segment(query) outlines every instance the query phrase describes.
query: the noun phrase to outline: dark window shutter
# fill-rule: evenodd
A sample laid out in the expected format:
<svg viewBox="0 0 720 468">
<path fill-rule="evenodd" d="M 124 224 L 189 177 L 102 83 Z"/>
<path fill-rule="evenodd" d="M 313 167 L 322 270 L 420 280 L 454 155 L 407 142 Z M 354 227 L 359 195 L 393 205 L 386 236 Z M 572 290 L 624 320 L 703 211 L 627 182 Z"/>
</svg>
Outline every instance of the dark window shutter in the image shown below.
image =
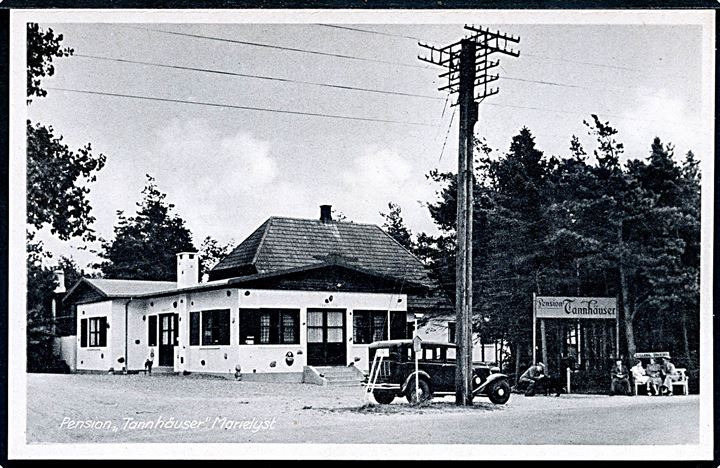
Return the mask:
<svg viewBox="0 0 720 468">
<path fill-rule="evenodd" d="M 451 343 L 455 343 L 456 335 L 456 322 L 448 322 L 448 342 Z"/>
<path fill-rule="evenodd" d="M 152 315 L 148 317 L 148 346 L 157 346 L 157 321 L 158 317 L 156 315 Z"/>
<path fill-rule="evenodd" d="M 100 326 L 99 335 L 99 346 L 104 348 L 107 344 L 107 318 L 105 317 L 101 317 L 99 321 L 99 328 Z"/>
<path fill-rule="evenodd" d="M 390 339 L 402 339 L 407 338 L 406 334 L 407 330 L 407 316 L 406 312 L 390 312 Z"/>
<path fill-rule="evenodd" d="M 80 332 L 81 338 L 81 347 L 87 347 L 88 341 L 88 320 L 86 319 L 81 319 L 81 328 Z"/>
<path fill-rule="evenodd" d="M 189 342 L 191 346 L 196 346 L 200 344 L 200 312 L 190 312 L 190 335 Z"/>
<path fill-rule="evenodd" d="M 230 309 L 222 310 L 215 311 L 217 315 L 218 333 L 217 344 L 222 345 L 230 345 Z"/>
</svg>

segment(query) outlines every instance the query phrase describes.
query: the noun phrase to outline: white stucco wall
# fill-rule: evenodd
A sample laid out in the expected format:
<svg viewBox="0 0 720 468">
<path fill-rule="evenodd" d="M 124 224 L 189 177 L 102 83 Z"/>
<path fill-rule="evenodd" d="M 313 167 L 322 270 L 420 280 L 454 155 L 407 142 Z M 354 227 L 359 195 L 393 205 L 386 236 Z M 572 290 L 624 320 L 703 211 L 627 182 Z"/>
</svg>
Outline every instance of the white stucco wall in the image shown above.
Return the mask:
<svg viewBox="0 0 720 468">
<path fill-rule="evenodd" d="M 106 347 L 97 349 L 79 348 L 80 336 L 77 337 L 78 352 L 77 369 L 106 371 L 112 367 L 120 372 L 126 364 L 129 371 L 142 370 L 152 348 L 148 346 L 148 316 L 169 313 L 178 313 L 178 344 L 175 348 L 173 369 L 177 372 L 235 373 L 236 366 L 240 365 L 242 374 L 271 373 L 301 373 L 307 362 L 307 333 L 306 322 L 308 309 L 345 309 L 345 337 L 347 364 L 355 361 L 355 356 L 361 359 L 354 364 L 361 369 L 367 369 L 367 345 L 353 345 L 353 310 L 386 310 L 407 312 L 406 295 L 364 293 L 237 289 L 224 288 L 211 291 L 181 294 L 157 298 L 135 299 L 129 302 L 127 324 L 127 356 L 125 356 L 126 339 L 125 320 L 126 298 L 78 306 L 78 330 L 80 330 L 80 319 L 106 315 L 109 325 Z M 255 309 L 260 308 L 298 309 L 300 313 L 299 344 L 250 345 L 239 344 L 239 315 L 243 309 Z M 230 344 L 222 346 L 189 346 L 190 324 L 189 313 L 216 309 L 230 309 Z M 154 345 L 154 365 L 159 366 L 159 349 Z M 286 355 L 290 352 L 293 356 L 292 364 L 286 363 Z M 126 357 L 124 364 L 117 361 L 120 357 Z"/>
<path fill-rule="evenodd" d="M 76 364 L 77 370 L 83 370 L 106 371 L 114 367 L 112 346 L 114 341 L 112 336 L 115 331 L 115 323 L 113 313 L 113 301 L 104 301 L 90 304 L 81 304 L 77 306 L 77 334 L 76 338 L 77 354 L 77 359 Z M 107 330 L 107 338 L 105 347 L 81 347 L 81 324 L 81 320 L 96 317 L 103 317 L 107 317 L 107 322 L 110 327 Z"/>
</svg>

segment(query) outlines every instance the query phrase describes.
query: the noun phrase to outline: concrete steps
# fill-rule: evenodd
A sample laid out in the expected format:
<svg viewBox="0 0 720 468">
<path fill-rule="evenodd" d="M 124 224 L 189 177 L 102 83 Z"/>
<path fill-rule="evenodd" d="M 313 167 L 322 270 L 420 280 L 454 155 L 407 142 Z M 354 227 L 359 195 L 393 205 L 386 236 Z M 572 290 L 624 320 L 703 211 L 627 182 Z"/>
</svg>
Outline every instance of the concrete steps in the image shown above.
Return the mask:
<svg viewBox="0 0 720 468">
<path fill-rule="evenodd" d="M 357 369 L 353 367 L 340 366 L 336 367 L 325 366 L 321 367 L 315 367 L 315 369 L 327 382 L 327 386 L 360 386 L 364 378 L 361 372 Z"/>
</svg>

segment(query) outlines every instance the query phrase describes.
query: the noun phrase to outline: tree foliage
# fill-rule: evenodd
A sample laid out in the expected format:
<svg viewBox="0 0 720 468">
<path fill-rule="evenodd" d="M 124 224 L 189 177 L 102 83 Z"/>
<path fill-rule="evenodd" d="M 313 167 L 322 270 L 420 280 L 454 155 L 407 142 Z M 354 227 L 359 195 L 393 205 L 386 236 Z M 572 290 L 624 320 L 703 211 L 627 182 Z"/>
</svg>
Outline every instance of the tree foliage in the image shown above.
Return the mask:
<svg viewBox="0 0 720 468">
<path fill-rule="evenodd" d="M 231 252 L 234 247 L 234 241 L 223 244 L 209 236 L 207 236 L 201 243 L 199 250 L 200 266 L 200 271 L 201 277 L 211 270 L 226 256 Z"/>
<path fill-rule="evenodd" d="M 105 260 L 97 265 L 105 277 L 117 279 L 129 279 L 174 281 L 176 277 L 176 254 L 182 252 L 195 251 L 192 241 L 192 236 L 183 219 L 173 212 L 174 205 L 166 202 L 166 194 L 160 192 L 153 177 L 146 175 L 147 181 L 142 193 L 143 197 L 142 201 L 137 203 L 138 210 L 135 216 L 128 217 L 121 211 L 117 212 L 119 220 L 114 229 L 114 240 L 103 242 L 100 256 Z"/>
<path fill-rule="evenodd" d="M 520 129 L 505 154 L 495 157 L 481 140 L 476 142 L 476 166 L 474 191 L 473 248 L 474 327 L 487 339 L 501 339 L 508 343 L 518 363 L 526 362 L 532 350 L 532 294 L 619 297 L 624 334 L 620 351 L 627 356 L 639 350 L 667 350 L 688 359 L 698 345 L 699 291 L 700 176 L 696 156 L 690 151 L 681 164 L 675 159 L 673 146 L 654 139 L 648 157 L 623 160 L 624 147 L 615 128 L 593 115 L 585 127 L 597 143 L 590 158 L 577 137 L 572 136 L 567 157 L 546 156 L 537 147 L 529 128 Z M 455 271 L 456 175 L 434 171 L 427 176 L 438 185 L 437 199 L 427 207 L 441 234 L 434 236 L 418 233 L 415 250 L 429 264 L 449 297 L 454 297 Z M 605 351 L 608 356 L 614 344 L 608 338 Z"/>
<path fill-rule="evenodd" d="M 88 197 L 90 191 L 87 184 L 95 181 L 97 172 L 103 168 L 106 158 L 103 154 L 95 156 L 89 143 L 84 147 L 72 152 L 62 141 L 62 136 L 55 136 L 53 128 L 27 122 L 27 221 L 29 226 L 37 230 L 49 225 L 52 233 L 62 240 L 67 240 L 73 237 L 81 237 L 87 240 L 94 240 L 95 236 L 91 226 L 95 219 L 91 214 L 91 207 Z"/>
<path fill-rule="evenodd" d="M 402 211 L 400 206 L 392 202 L 388 202 L 388 212 L 386 213 L 381 212 L 380 215 L 384 218 L 383 229 L 401 245 L 411 252 L 415 247 L 411 230 L 406 225 L 402 215 Z"/>
<path fill-rule="evenodd" d="M 75 52 L 71 47 L 62 47 L 61 43 L 63 39 L 63 34 L 55 35 L 54 31 L 50 29 L 43 31 L 37 23 L 27 23 L 27 89 L 28 103 L 31 103 L 31 96 L 42 97 L 47 96 L 47 91 L 41 87 L 41 79 L 47 76 L 53 76 L 55 71 L 53 63 L 54 58 L 58 58 L 70 56 Z"/>
</svg>

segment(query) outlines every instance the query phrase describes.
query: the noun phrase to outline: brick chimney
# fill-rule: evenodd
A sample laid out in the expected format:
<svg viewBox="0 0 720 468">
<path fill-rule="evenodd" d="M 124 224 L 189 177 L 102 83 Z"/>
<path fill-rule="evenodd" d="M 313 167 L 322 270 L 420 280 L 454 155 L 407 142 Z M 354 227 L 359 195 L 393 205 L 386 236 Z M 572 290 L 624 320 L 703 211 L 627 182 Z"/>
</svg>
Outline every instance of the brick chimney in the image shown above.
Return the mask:
<svg viewBox="0 0 720 468">
<path fill-rule="evenodd" d="M 323 223 L 329 223 L 333 221 L 332 218 L 332 206 L 330 205 L 320 205 L 320 221 Z"/>
<path fill-rule="evenodd" d="M 197 252 L 182 252 L 177 254 L 177 287 L 180 288 L 192 286 L 198 284 L 199 280 L 199 256 Z"/>
</svg>

